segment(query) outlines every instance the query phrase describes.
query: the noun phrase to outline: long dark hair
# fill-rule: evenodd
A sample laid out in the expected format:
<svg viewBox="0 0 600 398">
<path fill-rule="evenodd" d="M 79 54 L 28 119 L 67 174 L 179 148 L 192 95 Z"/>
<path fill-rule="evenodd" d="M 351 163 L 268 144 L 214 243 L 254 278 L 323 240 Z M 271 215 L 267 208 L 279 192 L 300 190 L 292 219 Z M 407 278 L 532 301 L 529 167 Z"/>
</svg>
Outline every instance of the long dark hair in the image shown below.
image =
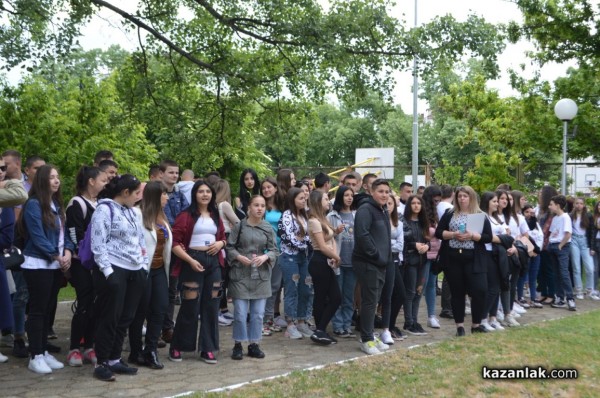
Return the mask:
<svg viewBox="0 0 600 398">
<path fill-rule="evenodd" d="M 277 191 L 280 198 L 280 202 L 284 208 L 288 208 L 287 207 L 286 201 L 288 189 L 292 188 L 291 181 L 291 176 L 294 172 L 290 169 L 281 169 L 277 171 L 276 179 L 277 185 L 278 191 Z"/>
<path fill-rule="evenodd" d="M 541 188 L 539 195 L 539 204 L 538 202 L 539 210 L 539 219 L 548 212 L 548 208 L 550 201 L 554 196 L 558 195 L 558 191 L 552 186 L 546 185 Z"/>
<path fill-rule="evenodd" d="M 480 206 L 481 210 L 489 216 L 489 202 L 493 199 L 499 196 L 494 192 L 486 191 L 481 195 Z M 497 210 L 491 214 L 491 218 L 492 217 L 496 220 L 498 224 L 502 224 L 502 222 L 499 218 L 498 216 L 498 212 Z"/>
<path fill-rule="evenodd" d="M 391 223 L 394 227 L 398 227 L 399 223 L 399 217 L 398 208 L 396 205 L 392 206 L 392 209 L 387 209 L 390 216 L 390 219 Z M 397 203 L 396 200 L 395 196 L 392 194 L 390 194 L 390 198 L 392 199 L 394 203 Z M 354 201 L 353 204 L 354 206 Z"/>
<path fill-rule="evenodd" d="M 348 190 L 352 190 L 352 189 L 346 186 L 342 185 L 338 189 L 335 196 L 335 200 L 333 206 L 332 205 L 333 210 L 334 210 L 339 213 L 340 212 L 344 209 L 344 198 L 345 194 Z M 354 205 L 354 200 L 350 206 L 351 210 Z"/>
<path fill-rule="evenodd" d="M 63 201 L 60 186 L 56 193 L 51 193 L 50 188 L 50 175 L 53 170 L 59 171 L 54 165 L 46 164 L 38 169 L 33 179 L 30 191 L 29 192 L 29 197 L 37 199 L 39 201 L 41 209 L 42 217 L 41 217 L 43 225 L 48 228 L 56 228 L 55 214 L 52 212 L 51 205 L 53 201 L 57 208 L 56 210 L 61 221 L 64 226 L 65 218 L 65 213 L 63 207 Z"/>
<path fill-rule="evenodd" d="M 437 195 L 441 198 L 442 194 L 440 186 L 434 184 L 425 188 L 422 196 L 425 207 L 425 212 L 430 225 L 435 226 L 439 221 L 438 217 L 436 204 L 434 203 L 434 199 Z"/>
<path fill-rule="evenodd" d="M 260 182 L 258 178 L 257 174 L 255 170 L 251 168 L 245 168 L 240 175 L 239 196 L 243 212 L 246 213 L 248 205 L 252 196 L 259 194 Z M 244 180 L 246 174 L 251 174 L 254 180 L 254 187 L 250 190 L 247 189 Z"/>
<path fill-rule="evenodd" d="M 166 192 L 167 190 L 166 186 L 160 181 L 151 181 L 146 184 L 141 202 L 141 208 L 143 219 L 143 224 L 146 229 L 151 230 L 156 226 L 156 221 L 159 216 L 164 220 L 167 219 L 161 204 L 162 194 Z"/>
<path fill-rule="evenodd" d="M 506 208 L 503 209 L 501 213 L 503 214 L 505 222 L 507 226 L 510 224 L 510 218 L 513 217 L 518 225 L 519 223 L 518 219 L 514 213 L 509 199 L 509 195 L 508 191 L 500 189 L 495 192 L 499 200 L 502 195 L 506 195 L 507 200 L 507 204 Z"/>
<path fill-rule="evenodd" d="M 573 199 L 573 209 L 570 214 L 572 221 L 575 221 L 577 217 L 577 214 L 575 210 L 575 206 L 574 205 L 577 200 L 581 200 L 583 203 L 583 208 L 581 212 L 581 218 L 580 225 L 582 229 L 586 229 L 587 230 L 589 226 L 589 219 L 587 209 L 587 207 L 583 198 L 578 197 Z"/>
<path fill-rule="evenodd" d="M 260 191 L 264 198 L 262 190 L 262 185 L 266 182 L 272 185 L 276 190 L 274 194 L 272 199 L 265 198 L 268 210 L 272 210 L 274 209 L 283 212 L 284 208 L 284 203 L 285 199 L 280 194 L 280 190 L 277 181 L 272 177 L 265 177 L 261 182 L 260 187 Z"/>
<path fill-rule="evenodd" d="M 207 181 L 203 179 L 198 179 L 194 184 L 191 191 L 191 203 L 187 210 L 195 221 L 201 216 L 198 210 L 198 204 L 196 196 L 199 188 L 203 185 L 207 186 L 211 192 L 211 197 L 210 201 L 208 205 L 208 210 L 216 226 L 218 227 L 220 219 L 218 208 L 216 202 L 216 193 L 212 185 L 210 185 Z"/>
<path fill-rule="evenodd" d="M 411 205 L 413 200 L 416 199 L 420 202 L 421 206 L 421 210 L 417 216 L 418 225 L 421 230 L 424 237 L 429 237 L 429 221 L 427 216 L 423 199 L 419 196 L 415 195 L 411 195 L 408 199 L 406 203 L 404 214 L 405 222 L 411 221 L 413 214 Z"/>
<path fill-rule="evenodd" d="M 295 198 L 300 194 L 304 193 L 302 189 L 293 187 L 289 189 L 286 195 L 286 203 L 288 208 L 294 217 L 299 218 L 300 216 L 307 220 L 308 220 L 308 216 L 306 210 L 307 209 L 298 209 L 295 204 Z M 302 224 L 299 222 L 298 224 L 300 232 L 300 235 L 304 236 L 306 233 Z"/>
<path fill-rule="evenodd" d="M 323 236 L 329 236 L 329 233 L 333 233 L 333 228 L 326 218 L 327 209 L 323 207 L 322 203 L 323 197 L 327 193 L 317 190 L 313 190 L 309 195 L 309 203 L 310 213 L 309 217 L 317 219 L 320 223 L 323 231 Z"/>
</svg>

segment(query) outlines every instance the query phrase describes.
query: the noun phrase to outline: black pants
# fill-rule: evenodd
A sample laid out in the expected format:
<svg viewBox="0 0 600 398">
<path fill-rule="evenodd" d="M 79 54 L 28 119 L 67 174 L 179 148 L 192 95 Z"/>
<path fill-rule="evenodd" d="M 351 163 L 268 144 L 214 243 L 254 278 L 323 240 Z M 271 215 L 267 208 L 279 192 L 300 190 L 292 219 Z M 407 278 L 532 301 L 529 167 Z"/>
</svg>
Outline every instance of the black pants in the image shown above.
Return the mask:
<svg viewBox="0 0 600 398">
<path fill-rule="evenodd" d="M 218 316 L 220 299 L 222 293 L 222 275 L 217 256 L 211 256 L 204 252 L 189 249 L 188 254 L 201 263 L 204 268 L 204 272 L 196 272 L 186 263 L 182 264 L 182 271 L 180 277 L 182 285 L 182 303 L 177 316 L 171 347 L 180 351 L 196 351 L 197 345 L 202 352 L 211 352 L 219 350 Z M 198 313 L 201 317 L 200 334 L 198 335 Z M 198 288 L 190 288 L 190 283 L 198 284 Z"/>
<path fill-rule="evenodd" d="M 93 309 L 94 305 L 94 294 L 92 272 L 82 266 L 79 259 L 73 258 L 70 270 L 71 276 L 70 283 L 75 288 L 77 304 L 76 309 L 71 322 L 70 349 L 79 349 L 82 337 L 84 340 L 84 348 L 86 349 L 94 347 L 95 318 Z"/>
<path fill-rule="evenodd" d="M 142 351 L 142 332 L 144 320 L 146 320 L 147 327 L 144 342 L 144 352 L 155 352 L 158 348 L 158 342 L 169 303 L 168 292 L 168 279 L 164 267 L 156 269 L 151 269 L 149 273 L 139 305 L 136 312 L 135 317 L 129 328 L 129 335 L 131 351 L 131 357 L 137 357 Z"/>
<path fill-rule="evenodd" d="M 445 270 L 452 296 L 452 307 L 455 323 L 463 323 L 465 314 L 465 297 L 467 293 L 471 297 L 472 321 L 475 324 L 479 324 L 484 310 L 487 286 L 487 272 L 475 273 L 473 269 L 474 263 L 474 250 L 462 250 L 462 253 L 454 249 L 448 251 L 449 258 L 448 265 Z"/>
<path fill-rule="evenodd" d="M 406 293 L 404 284 L 402 276 L 402 265 L 397 257 L 394 261 L 394 286 L 392 291 L 391 302 L 391 306 L 390 310 L 389 321 L 387 325 L 390 329 L 396 327 L 396 323 L 398 315 L 404 303 Z M 383 318 L 383 326 L 386 327 L 385 313 L 384 311 Z M 386 270 L 386 281 L 388 278 L 388 273 Z M 385 291 L 385 284 L 384 289 Z"/>
<path fill-rule="evenodd" d="M 29 310 L 25 327 L 29 341 L 29 351 L 32 358 L 36 355 L 43 354 L 46 350 L 48 332 L 49 328 L 50 312 L 56 305 L 58 292 L 62 283 L 63 276 L 61 270 L 37 269 L 33 270 L 23 269 L 23 273 L 29 292 Z"/>
<path fill-rule="evenodd" d="M 317 330 L 325 331 L 327 327 L 341 303 L 341 294 L 337 280 L 334 272 L 327 262 L 327 257 L 321 252 L 316 250 L 311 258 L 308 266 L 308 270 L 312 278 L 314 289 L 313 314 L 316 324 Z"/>
<path fill-rule="evenodd" d="M 495 317 L 497 314 L 499 305 L 500 289 L 500 273 L 498 265 L 496 261 L 490 261 L 488 265 L 487 280 L 487 286 L 486 301 L 483 314 L 482 315 L 482 319 L 485 319 L 489 316 Z"/>
<path fill-rule="evenodd" d="M 441 306 L 442 308 L 441 313 L 452 315 L 452 300 L 451 302 L 452 297 L 450 289 L 446 275 L 445 271 L 442 283 L 441 296 Z"/>
<path fill-rule="evenodd" d="M 360 318 L 361 338 L 363 342 L 374 341 L 373 329 L 374 331 L 374 320 L 378 302 L 381 295 L 383 286 L 385 281 L 386 268 L 382 268 L 368 263 L 358 263 L 354 262 L 353 266 L 357 279 L 357 281 L 360 285 L 361 298 L 360 311 Z"/>
<path fill-rule="evenodd" d="M 174 315 L 175 305 L 179 291 L 179 276 L 169 275 L 168 280 L 168 305 L 166 314 L 164 318 L 163 326 L 163 330 L 169 330 L 173 329 L 175 324 L 174 319 Z M 170 270 L 174 270 L 177 261 L 181 261 L 177 257 L 173 255 L 171 261 Z M 187 266 L 182 263 L 181 267 Z"/>
<path fill-rule="evenodd" d="M 424 277 L 425 265 L 412 265 L 404 264 L 403 269 L 403 278 L 405 290 L 406 291 L 405 298 L 404 311 L 405 323 L 410 325 L 418 322 L 418 311 L 424 287 L 422 282 L 426 278 Z M 421 290 L 418 289 L 420 283 L 421 287 Z"/>
<path fill-rule="evenodd" d="M 121 358 L 122 347 L 125 334 L 133 320 L 141 298 L 143 294 L 147 276 L 146 271 L 142 269 L 135 271 L 113 266 L 113 272 L 107 279 L 98 268 L 94 268 L 92 272 L 94 285 L 97 295 L 94 311 L 95 311 L 97 323 L 95 349 L 99 364 L 100 363 Z"/>
</svg>

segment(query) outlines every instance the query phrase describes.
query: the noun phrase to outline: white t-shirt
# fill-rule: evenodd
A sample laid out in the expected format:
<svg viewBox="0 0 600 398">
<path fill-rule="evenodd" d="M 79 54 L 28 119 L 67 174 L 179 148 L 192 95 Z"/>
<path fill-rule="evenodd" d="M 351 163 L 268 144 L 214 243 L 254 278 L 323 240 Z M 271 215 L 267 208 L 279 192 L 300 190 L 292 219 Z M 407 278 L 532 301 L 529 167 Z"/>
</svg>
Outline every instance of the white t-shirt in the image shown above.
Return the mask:
<svg viewBox="0 0 600 398">
<path fill-rule="evenodd" d="M 573 220 L 572 223 L 573 234 L 578 235 L 586 235 L 586 230 L 585 228 L 581 228 L 581 215 L 579 215 L 574 222 Z"/>
<path fill-rule="evenodd" d="M 441 219 L 444 214 L 448 209 L 452 209 L 453 207 L 453 205 L 451 203 L 442 201 L 438 203 L 436 208 L 438 215 L 438 219 Z"/>
<path fill-rule="evenodd" d="M 550 232 L 549 243 L 560 243 L 563 239 L 566 233 L 572 233 L 572 222 L 570 217 L 568 213 L 564 213 L 559 216 L 555 216 L 552 220 L 550 228 Z M 569 238 L 567 242 L 571 242 L 571 238 Z"/>
<path fill-rule="evenodd" d="M 515 239 L 524 234 L 529 232 L 529 228 L 523 215 L 517 215 L 518 221 L 518 225 L 516 220 L 511 216 L 508 223 L 508 226 L 510 230 L 510 235 Z M 506 223 L 506 220 L 503 214 L 499 214 L 499 218 Z"/>
<path fill-rule="evenodd" d="M 495 218 L 491 217 L 487 214 L 486 215 L 487 217 L 490 222 L 492 231 L 492 234 L 495 236 L 506 234 L 506 226 L 507 225 L 502 222 L 498 222 Z M 492 243 L 487 243 L 485 244 L 487 252 L 488 251 L 492 251 Z M 502 221 L 502 218 L 499 219 Z"/>
</svg>

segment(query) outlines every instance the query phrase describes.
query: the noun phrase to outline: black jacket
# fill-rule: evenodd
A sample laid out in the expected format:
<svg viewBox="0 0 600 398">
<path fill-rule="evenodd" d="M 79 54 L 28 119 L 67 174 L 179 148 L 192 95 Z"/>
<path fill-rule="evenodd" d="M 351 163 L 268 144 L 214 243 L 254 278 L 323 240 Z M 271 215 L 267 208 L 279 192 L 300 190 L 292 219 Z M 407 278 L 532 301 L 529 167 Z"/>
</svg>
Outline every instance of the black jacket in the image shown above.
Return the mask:
<svg viewBox="0 0 600 398">
<path fill-rule="evenodd" d="M 422 231 L 417 221 L 408 221 L 404 220 L 403 224 L 404 242 L 403 254 L 404 256 L 404 264 L 415 266 L 425 264 L 427 260 L 427 255 L 419 253 L 416 248 L 416 243 L 423 243 L 430 244 L 423 235 Z"/>
<path fill-rule="evenodd" d="M 361 199 L 360 206 L 356 213 L 354 223 L 354 248 L 352 258 L 353 263 L 371 264 L 383 268 L 393 263 L 391 245 L 391 226 L 389 216 L 386 208 L 379 205 L 372 197 Z"/>
</svg>

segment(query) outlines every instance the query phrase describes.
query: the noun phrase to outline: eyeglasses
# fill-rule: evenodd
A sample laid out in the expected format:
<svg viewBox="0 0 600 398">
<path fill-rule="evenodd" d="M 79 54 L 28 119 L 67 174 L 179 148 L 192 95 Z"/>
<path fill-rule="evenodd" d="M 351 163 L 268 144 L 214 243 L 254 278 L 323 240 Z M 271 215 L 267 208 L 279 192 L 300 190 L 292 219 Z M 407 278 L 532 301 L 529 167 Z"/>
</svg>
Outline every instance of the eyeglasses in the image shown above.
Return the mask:
<svg viewBox="0 0 600 398">
<path fill-rule="evenodd" d="M 7 167 L 5 164 L 4 166 L 0 166 L 0 171 L 5 172 L 6 172 L 7 168 Z"/>
</svg>

